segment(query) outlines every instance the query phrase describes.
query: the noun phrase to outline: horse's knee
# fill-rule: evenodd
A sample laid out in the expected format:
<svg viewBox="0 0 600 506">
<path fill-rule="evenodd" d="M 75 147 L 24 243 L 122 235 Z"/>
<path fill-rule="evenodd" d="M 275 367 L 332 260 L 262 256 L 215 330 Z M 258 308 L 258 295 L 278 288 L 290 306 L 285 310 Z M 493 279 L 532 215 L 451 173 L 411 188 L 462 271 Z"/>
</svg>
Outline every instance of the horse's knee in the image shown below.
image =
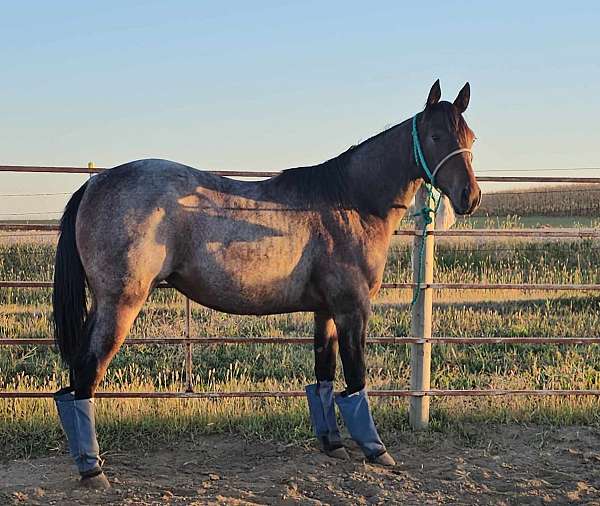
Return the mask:
<svg viewBox="0 0 600 506">
<path fill-rule="evenodd" d="M 370 315 L 370 306 L 358 303 L 352 310 L 340 311 L 334 314 L 334 320 L 340 339 L 345 335 L 351 335 L 362 334 L 364 331 Z"/>
</svg>

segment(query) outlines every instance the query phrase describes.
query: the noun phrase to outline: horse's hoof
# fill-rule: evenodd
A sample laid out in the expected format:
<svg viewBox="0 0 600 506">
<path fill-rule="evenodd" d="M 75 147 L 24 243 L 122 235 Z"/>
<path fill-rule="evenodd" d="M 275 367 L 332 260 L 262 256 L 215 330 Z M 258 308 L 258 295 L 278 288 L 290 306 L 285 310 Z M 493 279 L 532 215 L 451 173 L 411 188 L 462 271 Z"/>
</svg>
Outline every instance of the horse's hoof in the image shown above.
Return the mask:
<svg viewBox="0 0 600 506">
<path fill-rule="evenodd" d="M 343 447 L 333 449 L 329 450 L 325 450 L 325 454 L 329 456 L 330 457 L 342 460 L 349 460 L 349 456 L 345 448 Z"/>
<path fill-rule="evenodd" d="M 82 478 L 80 482 L 81 486 L 90 489 L 101 490 L 110 488 L 111 486 L 108 480 L 103 472 L 95 476 L 84 478 Z"/>
<path fill-rule="evenodd" d="M 370 461 L 375 464 L 388 467 L 391 467 L 396 465 L 396 463 L 393 457 L 386 451 L 386 452 L 378 456 L 371 459 Z"/>
</svg>

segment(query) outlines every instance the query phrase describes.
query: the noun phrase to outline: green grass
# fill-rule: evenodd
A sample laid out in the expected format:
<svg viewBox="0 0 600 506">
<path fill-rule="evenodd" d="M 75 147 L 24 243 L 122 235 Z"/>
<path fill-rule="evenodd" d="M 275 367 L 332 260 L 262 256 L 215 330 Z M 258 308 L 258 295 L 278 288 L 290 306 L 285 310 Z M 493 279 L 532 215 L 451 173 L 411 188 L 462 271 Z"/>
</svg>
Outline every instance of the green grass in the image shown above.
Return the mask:
<svg viewBox="0 0 600 506">
<path fill-rule="evenodd" d="M 301 441 L 311 437 L 304 400 L 250 399 L 220 400 L 98 400 L 98 426 L 103 449 L 111 451 L 138 445 L 150 447 L 160 443 L 211 432 L 236 432 L 257 437 Z M 600 297 L 595 294 L 568 293 L 466 292 L 440 291 L 435 298 L 434 334 L 449 336 L 600 336 Z M 436 345 L 432 354 L 432 386 L 436 388 L 565 388 L 600 389 L 600 352 L 596 346 L 508 345 L 465 346 Z M 600 283 L 598 244 L 594 242 L 516 241 L 499 242 L 449 241 L 438 242 L 436 281 Z M 300 389 L 313 379 L 313 360 L 310 346 L 257 345 L 194 346 L 194 388 L 207 391 Z M 432 430 L 459 430 L 464 421 L 571 423 L 599 424 L 598 400 L 591 398 L 480 398 L 474 399 L 436 398 L 432 400 Z M 182 390 L 185 366 L 182 346 L 125 346 L 111 364 L 102 390 Z M 0 405 L 0 443 L 4 458 L 46 454 L 64 443 L 51 400 L 1 400 Z M 194 305 L 192 333 L 198 336 L 260 336 L 311 335 L 313 316 L 306 314 L 254 317 L 224 315 Z M 54 390 L 67 379 L 55 353 L 47 347 L 0 347 L 0 390 Z M 0 338 L 51 337 L 50 290 L 2 289 L 0 293 Z M 137 337 L 178 336 L 183 334 L 183 297 L 171 290 L 157 290 L 143 309 L 130 334 Z M 51 244 L 0 244 L 0 279 L 51 279 L 54 250 Z M 410 355 L 407 346 L 370 346 L 368 350 L 369 381 L 372 388 L 408 388 Z M 375 305 L 369 331 L 370 335 L 401 336 L 410 334 L 410 293 L 383 292 Z M 394 400 L 374 400 L 375 415 L 385 435 L 407 429 L 406 399 Z M 408 243 L 395 241 L 384 277 L 386 281 L 410 281 Z"/>
</svg>

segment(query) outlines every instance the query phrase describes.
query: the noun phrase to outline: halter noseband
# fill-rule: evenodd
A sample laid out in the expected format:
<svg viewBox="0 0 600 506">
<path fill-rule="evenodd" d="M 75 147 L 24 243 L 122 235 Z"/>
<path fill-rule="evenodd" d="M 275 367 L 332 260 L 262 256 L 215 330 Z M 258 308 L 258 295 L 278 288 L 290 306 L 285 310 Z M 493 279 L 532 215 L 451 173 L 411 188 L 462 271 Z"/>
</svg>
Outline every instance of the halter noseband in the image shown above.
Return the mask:
<svg viewBox="0 0 600 506">
<path fill-rule="evenodd" d="M 417 115 L 413 116 L 412 125 L 412 134 L 414 154 L 417 166 L 421 166 L 428 177 L 431 185 L 435 186 L 435 177 L 440 169 L 449 159 L 458 154 L 465 152 L 472 153 L 471 149 L 465 148 L 459 148 L 447 154 L 435 167 L 433 171 L 430 171 L 424 156 L 419 139 L 417 124 Z"/>
</svg>

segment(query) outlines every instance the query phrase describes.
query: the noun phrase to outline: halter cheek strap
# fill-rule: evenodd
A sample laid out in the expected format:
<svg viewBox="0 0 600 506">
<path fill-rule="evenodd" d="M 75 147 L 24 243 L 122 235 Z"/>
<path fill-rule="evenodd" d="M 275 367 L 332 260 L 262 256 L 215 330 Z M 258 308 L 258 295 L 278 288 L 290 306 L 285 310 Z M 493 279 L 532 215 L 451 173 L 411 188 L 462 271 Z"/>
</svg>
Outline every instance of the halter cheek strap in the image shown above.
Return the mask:
<svg viewBox="0 0 600 506">
<path fill-rule="evenodd" d="M 464 152 L 469 153 L 470 153 L 472 157 L 472 152 L 470 149 L 466 148 L 460 148 L 453 151 L 448 154 L 437 164 L 432 173 L 432 184 L 436 175 L 439 170 L 444 164 L 447 161 L 451 158 L 456 155 Z"/>
<path fill-rule="evenodd" d="M 418 166 L 422 167 L 422 168 L 428 177 L 431 185 L 435 186 L 435 177 L 441 168 L 449 159 L 458 154 L 465 152 L 472 153 L 471 149 L 465 148 L 460 148 L 453 151 L 446 155 L 436 166 L 433 171 L 430 170 L 423 153 L 420 142 L 417 127 L 417 115 L 414 115 L 412 122 L 412 134 L 414 155 Z"/>
</svg>

